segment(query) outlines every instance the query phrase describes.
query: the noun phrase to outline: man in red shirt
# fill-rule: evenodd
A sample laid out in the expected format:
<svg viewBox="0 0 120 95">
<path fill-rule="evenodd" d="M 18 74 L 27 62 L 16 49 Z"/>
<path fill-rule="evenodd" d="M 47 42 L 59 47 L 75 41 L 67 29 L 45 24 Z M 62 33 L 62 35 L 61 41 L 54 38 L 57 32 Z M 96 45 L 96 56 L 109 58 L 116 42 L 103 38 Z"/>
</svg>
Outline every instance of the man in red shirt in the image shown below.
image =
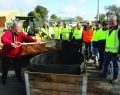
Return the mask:
<svg viewBox="0 0 120 95">
<path fill-rule="evenodd" d="M 4 34 L 3 34 L 1 38 L 1 42 L 3 43 L 2 52 L 2 84 L 5 84 L 6 82 L 7 75 L 8 71 L 9 64 L 12 63 L 14 67 L 16 76 L 18 81 L 21 82 L 22 80 L 21 73 L 21 69 L 20 56 L 22 49 L 21 44 L 22 46 L 22 42 L 36 42 L 36 39 L 34 39 L 31 37 L 22 32 L 21 31 L 21 23 L 17 22 L 19 23 L 14 23 L 10 30 L 6 30 Z"/>
</svg>

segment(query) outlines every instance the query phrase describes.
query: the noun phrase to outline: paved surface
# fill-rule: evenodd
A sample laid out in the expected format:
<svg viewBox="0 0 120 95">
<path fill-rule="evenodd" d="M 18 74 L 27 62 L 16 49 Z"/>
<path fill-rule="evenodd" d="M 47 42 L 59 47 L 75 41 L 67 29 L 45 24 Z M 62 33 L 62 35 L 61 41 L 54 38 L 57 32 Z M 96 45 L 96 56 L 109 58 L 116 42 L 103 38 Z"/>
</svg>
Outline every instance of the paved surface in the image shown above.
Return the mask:
<svg viewBox="0 0 120 95">
<path fill-rule="evenodd" d="M 11 64 L 9 68 L 10 69 L 8 73 L 7 82 L 6 80 L 6 85 L 1 84 L 1 56 L 0 58 L 0 95 L 26 95 L 26 92 L 25 83 L 19 83 L 17 80 L 15 76 L 15 71 L 14 73 L 13 67 Z M 23 68 L 22 69 L 22 75 L 24 80 L 24 72 L 28 66 L 29 60 L 28 56 L 27 58 L 23 59 L 22 61 L 23 65 L 22 63 Z"/>
<path fill-rule="evenodd" d="M 19 83 L 16 78 L 13 71 L 9 71 L 9 74 L 7 80 L 6 85 L 1 84 L 1 80 L 0 83 L 0 95 L 26 95 L 25 86 L 25 84 L 23 83 Z M 0 74 L 0 79 L 1 77 L 1 72 Z"/>
<path fill-rule="evenodd" d="M 7 85 L 3 85 L 1 82 L 1 58 L 0 60 L 0 95 L 26 95 L 26 90 L 24 81 L 23 83 L 19 83 L 16 78 L 15 75 L 15 71 L 14 73 L 13 68 L 11 68 L 13 66 L 10 66 L 10 68 L 12 69 L 9 70 L 7 79 L 6 84 Z M 24 78 L 24 74 L 25 66 L 24 69 L 22 69 L 22 70 L 23 80 Z M 26 67 L 28 65 L 25 64 Z"/>
</svg>

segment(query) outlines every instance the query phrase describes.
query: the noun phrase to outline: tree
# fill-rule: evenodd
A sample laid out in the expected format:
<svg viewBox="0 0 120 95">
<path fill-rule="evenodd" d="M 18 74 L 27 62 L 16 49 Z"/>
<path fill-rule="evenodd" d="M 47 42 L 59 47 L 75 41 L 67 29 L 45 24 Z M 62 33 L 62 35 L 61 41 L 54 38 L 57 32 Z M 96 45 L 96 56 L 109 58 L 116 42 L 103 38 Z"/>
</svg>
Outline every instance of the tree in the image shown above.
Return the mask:
<svg viewBox="0 0 120 95">
<path fill-rule="evenodd" d="M 37 21 L 39 21 L 41 18 L 39 14 L 34 11 L 32 11 L 28 13 L 28 16 L 34 16 Z"/>
<path fill-rule="evenodd" d="M 58 21 L 58 17 L 54 14 L 53 14 L 50 16 L 51 20 L 56 21 L 54 22 Z"/>
<path fill-rule="evenodd" d="M 112 5 L 110 6 L 106 6 L 105 8 L 107 11 L 106 15 L 107 15 L 108 18 L 110 15 L 116 15 L 117 17 L 118 22 L 120 22 L 120 7 L 117 7 L 116 5 Z"/>
<path fill-rule="evenodd" d="M 99 20 L 101 21 L 105 20 L 105 16 L 107 15 L 104 14 L 99 14 Z"/>
<path fill-rule="evenodd" d="M 80 16 L 78 16 L 74 18 L 76 19 L 74 20 L 78 21 L 82 21 L 84 19 Z"/>
<path fill-rule="evenodd" d="M 35 12 L 39 14 L 41 18 L 42 20 L 43 18 L 43 20 L 47 18 L 48 14 L 48 12 L 47 8 L 46 8 L 42 6 L 38 5 L 35 9 Z"/>
</svg>

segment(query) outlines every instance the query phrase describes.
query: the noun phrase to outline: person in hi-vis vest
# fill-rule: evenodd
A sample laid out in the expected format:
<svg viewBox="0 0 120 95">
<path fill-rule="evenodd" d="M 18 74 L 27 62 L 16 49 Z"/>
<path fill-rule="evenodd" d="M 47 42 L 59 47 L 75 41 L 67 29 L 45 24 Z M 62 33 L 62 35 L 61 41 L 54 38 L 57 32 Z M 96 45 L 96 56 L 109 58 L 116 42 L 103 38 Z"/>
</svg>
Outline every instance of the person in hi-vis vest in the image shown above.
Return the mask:
<svg viewBox="0 0 120 95">
<path fill-rule="evenodd" d="M 106 38 L 105 53 L 104 68 L 103 73 L 104 71 L 104 77 L 107 78 L 108 71 L 108 67 L 112 60 L 113 66 L 113 78 L 112 82 L 115 83 L 118 81 L 118 76 L 119 68 L 117 60 L 119 58 L 116 56 L 120 56 L 120 29 L 118 27 L 117 20 L 116 16 L 111 16 L 109 19 L 109 32 L 107 34 Z"/>
<path fill-rule="evenodd" d="M 49 26 L 49 22 L 47 21 L 46 21 L 43 23 L 43 27 L 41 27 L 40 31 L 44 33 L 41 34 L 44 34 L 44 38 L 47 39 L 53 39 L 54 37 L 53 38 L 54 32 L 53 28 Z"/>
<path fill-rule="evenodd" d="M 67 24 L 67 22 L 63 22 L 63 26 L 61 27 L 60 36 L 61 42 L 62 40 L 61 45 L 63 50 L 69 50 L 70 48 L 69 49 L 70 45 L 70 41 L 69 43 L 71 30 L 70 28 Z"/>
<path fill-rule="evenodd" d="M 100 26 L 102 26 L 100 21 L 97 21 L 95 24 L 96 28 L 93 33 L 93 44 L 92 42 L 93 46 L 93 53 L 94 57 L 93 55 L 94 59 L 94 63 L 95 63 L 98 69 L 99 65 L 99 46 L 98 42 L 100 33 L 102 31 L 102 27 Z"/>
<path fill-rule="evenodd" d="M 56 47 L 59 48 L 60 48 L 60 35 L 61 27 L 61 23 L 59 21 L 56 26 L 53 27 L 54 33 L 54 39 L 56 42 Z"/>
<path fill-rule="evenodd" d="M 103 21 L 102 24 L 102 28 L 100 32 L 99 30 L 98 41 L 99 55 L 99 62 L 98 69 L 101 69 L 99 70 L 103 69 L 104 55 L 105 47 L 106 41 L 106 37 L 109 30 L 108 29 L 108 25 L 107 21 Z"/>
<path fill-rule="evenodd" d="M 92 55 L 92 48 L 91 50 L 92 46 L 92 41 L 93 33 L 93 29 L 91 25 L 89 24 L 91 23 L 86 23 L 88 24 L 84 26 L 82 34 L 83 38 L 82 36 L 83 43 L 85 44 L 85 54 L 86 60 L 88 63 L 89 59 L 91 59 Z"/>
<path fill-rule="evenodd" d="M 78 22 L 76 26 L 73 30 L 72 32 L 72 36 L 74 43 L 74 48 L 76 52 L 82 52 L 82 34 L 83 28 L 80 22 Z"/>
</svg>

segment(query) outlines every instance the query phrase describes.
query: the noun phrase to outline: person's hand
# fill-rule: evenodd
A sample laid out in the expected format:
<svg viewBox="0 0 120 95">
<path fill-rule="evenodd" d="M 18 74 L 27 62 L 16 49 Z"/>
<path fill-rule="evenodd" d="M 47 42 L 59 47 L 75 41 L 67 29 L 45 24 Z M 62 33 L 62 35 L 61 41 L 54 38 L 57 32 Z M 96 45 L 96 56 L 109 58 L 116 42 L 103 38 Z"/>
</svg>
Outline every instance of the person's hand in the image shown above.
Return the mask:
<svg viewBox="0 0 120 95">
<path fill-rule="evenodd" d="M 22 44 L 21 42 L 17 42 L 15 43 L 11 43 L 11 46 L 14 48 L 20 47 Z"/>
<path fill-rule="evenodd" d="M 21 42 L 17 42 L 15 43 L 16 47 L 19 47 L 23 44 Z"/>
<path fill-rule="evenodd" d="M 11 43 L 11 47 L 15 48 L 16 46 L 16 44 L 15 43 Z"/>
<path fill-rule="evenodd" d="M 42 42 L 38 41 L 34 43 L 39 44 Z"/>
</svg>

